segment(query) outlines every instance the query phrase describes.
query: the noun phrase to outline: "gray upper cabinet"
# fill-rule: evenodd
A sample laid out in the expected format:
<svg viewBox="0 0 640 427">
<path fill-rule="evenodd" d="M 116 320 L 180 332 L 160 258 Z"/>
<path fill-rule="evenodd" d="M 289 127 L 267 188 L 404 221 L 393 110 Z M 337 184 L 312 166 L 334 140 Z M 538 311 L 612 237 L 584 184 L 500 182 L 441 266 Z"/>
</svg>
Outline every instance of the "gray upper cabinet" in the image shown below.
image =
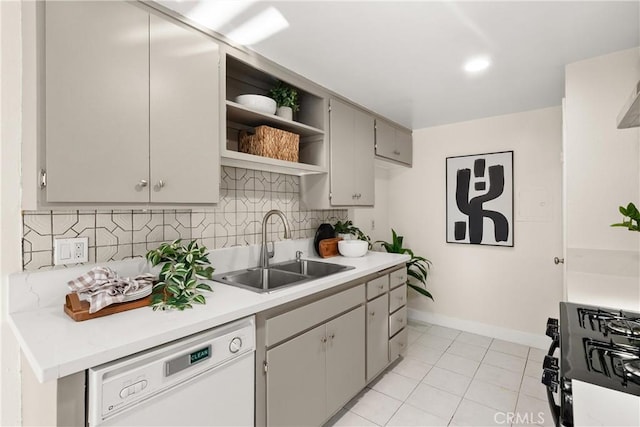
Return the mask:
<svg viewBox="0 0 640 427">
<path fill-rule="evenodd" d="M 375 185 L 374 166 L 374 118 L 363 111 L 335 99 L 330 100 L 330 136 L 331 158 L 330 174 L 331 186 L 331 206 L 372 206 L 374 202 Z"/>
<path fill-rule="evenodd" d="M 216 42 L 200 33 L 125 2 L 46 2 L 45 7 L 45 152 L 47 177 L 46 203 L 214 203 L 218 201 L 219 175 L 219 50 Z"/>
<path fill-rule="evenodd" d="M 195 31 L 191 31 L 157 16 L 150 15 L 150 180 L 151 202 L 162 203 L 217 203 L 219 195 L 219 131 L 219 46 L 208 37 Z"/>
<path fill-rule="evenodd" d="M 149 138 L 149 68 L 148 13 L 125 3 L 115 2 L 53 2 L 45 4 L 46 71 L 46 142 L 47 202 L 148 202 L 149 196 L 148 189 L 139 184 L 149 178 L 148 144 Z"/>
<path fill-rule="evenodd" d="M 382 158 L 410 165 L 412 165 L 412 135 L 410 131 L 401 128 L 381 119 L 376 119 L 375 128 L 375 152 L 376 156 Z"/>
</svg>

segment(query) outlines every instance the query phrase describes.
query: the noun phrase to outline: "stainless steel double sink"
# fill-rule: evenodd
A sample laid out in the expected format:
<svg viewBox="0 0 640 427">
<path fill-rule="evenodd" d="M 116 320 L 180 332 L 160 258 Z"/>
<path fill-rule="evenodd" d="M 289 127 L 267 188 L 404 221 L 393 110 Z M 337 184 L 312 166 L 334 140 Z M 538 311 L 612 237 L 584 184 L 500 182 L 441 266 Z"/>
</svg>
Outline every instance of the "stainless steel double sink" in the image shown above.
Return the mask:
<svg viewBox="0 0 640 427">
<path fill-rule="evenodd" d="M 270 292 L 274 290 L 301 284 L 354 268 L 354 267 L 316 261 L 302 259 L 288 261 L 272 265 L 267 268 L 258 267 L 234 271 L 213 276 L 213 280 L 233 286 L 235 286 L 261 293 Z"/>
</svg>

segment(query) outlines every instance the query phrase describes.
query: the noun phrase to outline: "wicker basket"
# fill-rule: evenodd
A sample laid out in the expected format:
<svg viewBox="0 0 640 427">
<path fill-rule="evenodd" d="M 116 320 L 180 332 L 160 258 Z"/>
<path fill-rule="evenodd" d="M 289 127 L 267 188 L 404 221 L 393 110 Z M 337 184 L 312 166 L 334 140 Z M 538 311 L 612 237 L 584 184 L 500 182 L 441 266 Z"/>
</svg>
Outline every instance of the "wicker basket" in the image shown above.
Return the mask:
<svg viewBox="0 0 640 427">
<path fill-rule="evenodd" d="M 299 156 L 299 135 L 286 131 L 266 126 L 259 126 L 255 128 L 255 134 L 251 135 L 246 132 L 240 132 L 239 150 L 245 153 L 294 162 L 298 162 Z"/>
</svg>

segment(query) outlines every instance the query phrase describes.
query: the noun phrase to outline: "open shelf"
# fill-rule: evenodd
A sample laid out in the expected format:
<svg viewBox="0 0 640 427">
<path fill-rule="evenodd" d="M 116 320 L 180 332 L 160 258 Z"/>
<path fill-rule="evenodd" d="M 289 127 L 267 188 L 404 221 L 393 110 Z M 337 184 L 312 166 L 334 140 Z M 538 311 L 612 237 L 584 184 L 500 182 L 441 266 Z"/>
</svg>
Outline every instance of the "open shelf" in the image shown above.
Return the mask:
<svg viewBox="0 0 640 427">
<path fill-rule="evenodd" d="M 263 113 L 244 106 L 232 101 L 226 100 L 227 112 L 227 120 L 233 122 L 241 123 L 247 126 L 254 127 L 262 125 L 266 125 L 298 134 L 302 137 L 324 135 L 324 131 L 320 129 L 298 122 L 285 119 L 275 115 Z"/>
<path fill-rule="evenodd" d="M 255 170 L 261 170 L 299 176 L 306 175 L 327 173 L 326 168 L 320 166 L 303 163 L 298 163 L 275 159 L 229 150 L 225 150 L 222 155 L 221 164 L 225 166 L 238 167 Z"/>
</svg>

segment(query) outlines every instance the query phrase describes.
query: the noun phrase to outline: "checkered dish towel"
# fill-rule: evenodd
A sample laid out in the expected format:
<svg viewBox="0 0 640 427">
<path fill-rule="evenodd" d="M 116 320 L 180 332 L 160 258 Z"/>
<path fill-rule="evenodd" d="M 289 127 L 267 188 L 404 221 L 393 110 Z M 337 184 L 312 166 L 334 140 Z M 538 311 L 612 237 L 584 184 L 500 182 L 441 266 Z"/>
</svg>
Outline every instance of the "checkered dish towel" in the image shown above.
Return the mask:
<svg viewBox="0 0 640 427">
<path fill-rule="evenodd" d="M 104 267 L 94 267 L 91 271 L 73 280 L 68 282 L 68 286 L 71 291 L 77 293 L 80 298 L 88 300 L 90 305 L 89 313 L 94 313 L 111 304 L 123 302 L 128 294 L 137 293 L 147 287 L 153 287 L 152 281 L 156 279 L 154 275 L 146 273 L 132 278 L 120 278 L 115 272 L 108 268 Z"/>
</svg>

